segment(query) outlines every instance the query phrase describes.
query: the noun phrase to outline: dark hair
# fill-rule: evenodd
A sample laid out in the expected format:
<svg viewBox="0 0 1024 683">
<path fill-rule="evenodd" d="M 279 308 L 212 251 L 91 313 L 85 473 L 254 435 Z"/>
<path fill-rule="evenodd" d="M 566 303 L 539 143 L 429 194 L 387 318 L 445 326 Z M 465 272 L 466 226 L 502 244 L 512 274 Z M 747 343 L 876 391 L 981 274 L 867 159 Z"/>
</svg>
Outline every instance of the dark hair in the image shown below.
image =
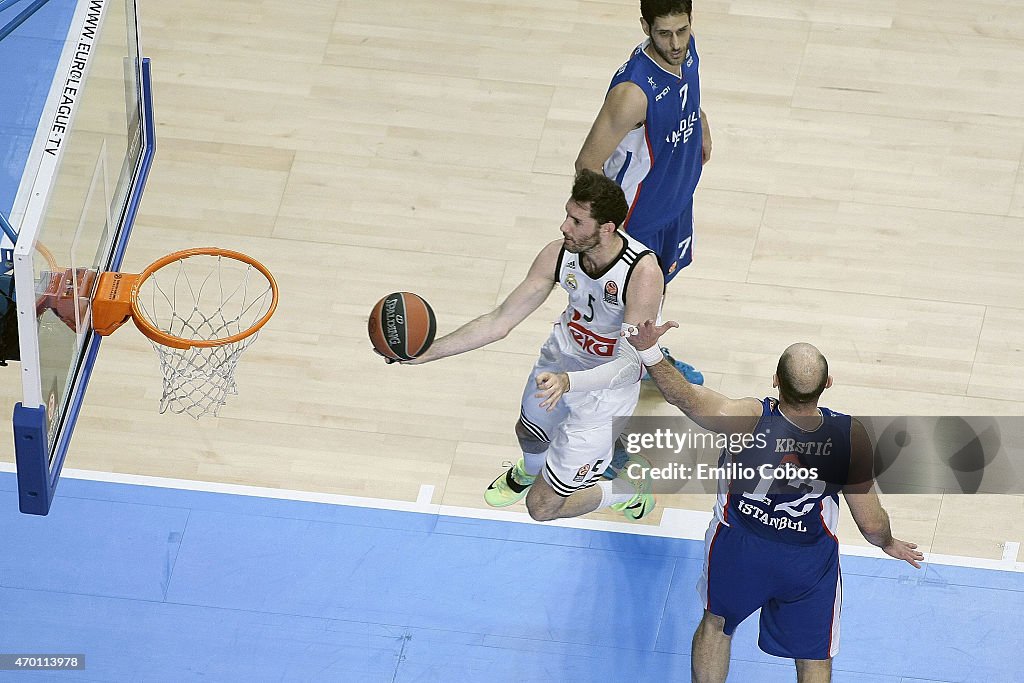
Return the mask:
<svg viewBox="0 0 1024 683">
<path fill-rule="evenodd" d="M 587 169 L 583 169 L 576 174 L 570 199 L 580 204 L 589 203 L 590 216 L 600 225 L 611 221 L 617 228 L 621 226 L 627 215 L 629 208 L 622 190 L 614 181 L 600 173 Z"/>
<path fill-rule="evenodd" d="M 815 348 L 807 344 L 794 344 L 783 353 L 778 362 L 777 371 L 780 397 L 788 403 L 802 404 L 815 403 L 826 387 L 828 379 L 828 363 L 824 356 Z"/>
<path fill-rule="evenodd" d="M 648 25 L 652 27 L 655 21 L 658 17 L 685 14 L 689 18 L 692 14 L 692 0 L 640 0 L 640 6 L 641 16 Z"/>
</svg>

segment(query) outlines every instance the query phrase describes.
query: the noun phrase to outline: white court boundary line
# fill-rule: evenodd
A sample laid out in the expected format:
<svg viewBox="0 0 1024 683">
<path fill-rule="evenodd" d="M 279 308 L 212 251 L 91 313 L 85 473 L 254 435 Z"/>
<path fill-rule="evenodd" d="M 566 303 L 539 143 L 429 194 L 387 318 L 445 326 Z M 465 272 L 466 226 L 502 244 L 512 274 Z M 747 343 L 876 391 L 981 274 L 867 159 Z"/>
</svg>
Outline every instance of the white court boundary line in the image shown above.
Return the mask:
<svg viewBox="0 0 1024 683">
<path fill-rule="evenodd" d="M 251 486 L 64 468 L 61 477 L 100 482 L 284 500 L 406 512 L 515 523 L 536 524 L 526 513 L 435 504 L 430 502 L 434 492 L 434 485 L 421 485 L 416 502 Z M 616 532 L 647 536 L 702 541 L 712 516 L 710 512 L 664 508 L 660 525 L 646 525 L 581 518 L 563 519 L 543 523 L 543 525 L 583 530 Z M 927 552 L 925 566 L 932 564 L 1024 573 L 1024 563 L 1016 560 L 1021 543 L 1008 541 L 1003 544 L 1003 557 L 999 560 Z M 841 555 L 894 560 L 877 548 L 843 544 L 841 548 Z M 17 472 L 13 463 L 0 463 L 0 472 Z"/>
</svg>

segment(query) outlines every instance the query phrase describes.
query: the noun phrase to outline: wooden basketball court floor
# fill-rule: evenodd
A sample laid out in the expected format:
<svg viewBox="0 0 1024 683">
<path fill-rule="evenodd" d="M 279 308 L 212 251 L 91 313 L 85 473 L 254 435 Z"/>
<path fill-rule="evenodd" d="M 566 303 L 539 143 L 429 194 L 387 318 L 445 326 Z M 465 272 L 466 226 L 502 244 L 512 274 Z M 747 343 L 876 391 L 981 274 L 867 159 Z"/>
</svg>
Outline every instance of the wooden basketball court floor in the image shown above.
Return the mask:
<svg viewBox="0 0 1024 683">
<path fill-rule="evenodd" d="M 127 270 L 181 247 L 216 244 L 251 252 L 275 270 L 282 290 L 281 309 L 238 368 L 239 392 L 213 421 L 155 414 L 160 387 L 154 351 L 129 327 L 105 342 L 66 466 L 74 468 L 413 501 L 428 484 L 435 503 L 482 508 L 482 488 L 518 452 L 512 431 L 522 384 L 563 298 L 558 295 L 505 340 L 483 350 L 423 367 L 386 366 L 368 349 L 364 320 L 373 301 L 392 290 L 415 290 L 434 304 L 441 334 L 490 309 L 522 278 L 534 254 L 557 233 L 576 155 L 613 71 L 641 36 L 635 2 L 389 2 L 141 3 L 143 46 L 154 62 L 158 155 L 125 264 Z M 1024 34 L 1024 7 L 999 3 L 804 2 L 706 2 L 695 7 L 694 28 L 702 60 L 703 106 L 711 122 L 715 150 L 697 191 L 695 262 L 670 288 L 665 315 L 682 323 L 665 343 L 704 372 L 707 385 L 731 395 L 767 395 L 777 354 L 792 341 L 810 340 L 828 356 L 836 382 L 822 401 L 838 410 L 865 415 L 1024 415 L 1024 241 L 1024 71 L 1018 58 Z M 1007 542 L 1024 541 L 1024 497 L 935 495 L 889 500 L 897 531 L 934 552 L 1001 558 Z M 654 390 L 645 390 L 639 413 L 673 415 Z M 13 403 L 20 389 L 11 373 L 2 385 Z M 843 541 L 863 542 L 846 526 Z M 704 511 L 708 499 L 683 502 Z"/>
<path fill-rule="evenodd" d="M 213 420 L 156 414 L 160 382 L 154 351 L 128 327 L 104 343 L 65 467 L 84 470 L 382 499 L 481 509 L 484 487 L 518 451 L 512 431 L 522 384 L 563 298 L 558 294 L 508 338 L 484 350 L 421 367 L 385 366 L 369 349 L 364 324 L 371 304 L 389 291 L 413 290 L 432 302 L 442 334 L 494 307 L 519 281 L 539 247 L 557 237 L 575 156 L 614 71 L 641 38 L 635 1 L 401 2 L 141 2 L 143 52 L 153 60 L 158 152 L 124 267 L 129 271 L 181 247 L 215 244 L 251 253 L 271 267 L 281 284 L 281 307 L 237 370 L 239 391 Z M 665 316 L 681 323 L 665 344 L 704 372 L 707 385 L 731 395 L 767 396 L 776 359 L 789 342 L 812 341 L 827 355 L 836 382 L 822 402 L 842 412 L 869 415 L 1024 415 L 1024 240 L 1024 6 L 1015 3 L 823 0 L 755 1 L 696 2 L 694 24 L 715 151 L 697 191 L 695 261 L 670 287 Z M 884 498 L 898 536 L 919 542 L 928 553 L 1013 563 L 1024 534 L 1024 497 L 936 493 Z M 639 414 L 674 414 L 653 389 L 644 389 Z M 709 496 L 677 497 L 667 507 L 707 511 Z M 844 513 L 841 539 L 851 546 L 865 545 Z M 1 385 L 13 404 L 21 390 L 9 371 Z M 664 504 L 649 525 L 661 524 Z"/>
</svg>

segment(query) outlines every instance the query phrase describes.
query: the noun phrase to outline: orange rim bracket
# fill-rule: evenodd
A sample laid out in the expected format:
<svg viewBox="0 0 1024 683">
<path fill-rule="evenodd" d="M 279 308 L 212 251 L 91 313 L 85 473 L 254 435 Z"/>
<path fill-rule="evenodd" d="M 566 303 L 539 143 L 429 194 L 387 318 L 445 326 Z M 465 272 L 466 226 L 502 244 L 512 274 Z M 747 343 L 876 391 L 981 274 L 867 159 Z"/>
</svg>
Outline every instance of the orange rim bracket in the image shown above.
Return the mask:
<svg viewBox="0 0 1024 683">
<path fill-rule="evenodd" d="M 93 327 L 98 334 L 106 336 L 111 334 L 132 317 L 132 307 L 131 300 L 133 287 L 140 275 L 134 274 L 107 271 L 100 274 L 99 283 L 93 301 Z"/>
</svg>

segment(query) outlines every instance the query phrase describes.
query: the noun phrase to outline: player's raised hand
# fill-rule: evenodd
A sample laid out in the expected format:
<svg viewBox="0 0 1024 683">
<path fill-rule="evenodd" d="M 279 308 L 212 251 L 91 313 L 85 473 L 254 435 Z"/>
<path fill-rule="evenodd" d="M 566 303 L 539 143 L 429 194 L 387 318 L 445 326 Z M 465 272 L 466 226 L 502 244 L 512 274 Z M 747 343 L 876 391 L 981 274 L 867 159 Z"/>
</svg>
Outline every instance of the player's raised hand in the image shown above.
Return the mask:
<svg viewBox="0 0 1024 683">
<path fill-rule="evenodd" d="M 540 406 L 550 412 L 555 408 L 561 396 L 569 390 L 569 379 L 567 373 L 557 373 L 543 372 L 537 375 L 536 384 L 539 391 L 534 396 L 542 399 Z"/>
<path fill-rule="evenodd" d="M 910 564 L 916 568 L 920 569 L 920 562 L 924 560 L 924 554 L 917 550 L 917 544 L 893 538 L 889 544 L 882 548 L 884 552 L 894 558 L 903 560 Z"/>
<path fill-rule="evenodd" d="M 641 325 L 631 327 L 629 332 L 625 335 L 628 342 L 638 350 L 642 351 L 652 347 L 657 343 L 660 337 L 670 329 L 679 327 L 678 323 L 674 321 L 668 321 L 662 325 L 656 325 L 653 320 L 648 320 Z"/>
<path fill-rule="evenodd" d="M 406 360 L 402 360 L 389 357 L 381 353 L 375 349 L 372 349 L 377 355 L 383 358 L 386 364 L 413 365 L 420 365 L 434 359 L 425 354 Z"/>
</svg>

